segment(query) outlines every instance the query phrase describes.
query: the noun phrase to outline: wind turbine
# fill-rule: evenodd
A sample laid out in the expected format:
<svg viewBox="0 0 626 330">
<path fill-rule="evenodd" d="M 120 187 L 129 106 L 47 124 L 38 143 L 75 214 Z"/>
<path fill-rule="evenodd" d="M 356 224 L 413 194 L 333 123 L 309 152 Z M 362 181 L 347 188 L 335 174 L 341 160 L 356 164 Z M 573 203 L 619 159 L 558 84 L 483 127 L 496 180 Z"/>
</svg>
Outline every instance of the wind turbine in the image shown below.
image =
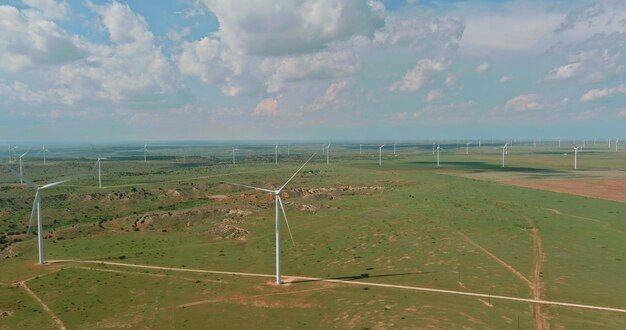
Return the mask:
<svg viewBox="0 0 626 330">
<path fill-rule="evenodd" d="M 147 155 L 148 151 L 147 147 L 147 143 L 146 142 L 143 148 L 144 154 L 144 163 L 148 162 L 147 161 Z"/>
<path fill-rule="evenodd" d="M 470 143 L 468 141 L 466 144 L 466 155 L 470 154 L 469 153 L 469 147 Z"/>
<path fill-rule="evenodd" d="M 26 152 L 19 156 L 19 170 L 20 180 L 20 184 L 22 184 L 24 183 L 22 175 L 23 174 L 22 163 L 22 158 L 30 151 L 26 151 Z"/>
<path fill-rule="evenodd" d="M 359 153 L 361 156 L 362 152 L 362 144 L 360 144 L 359 147 Z"/>
<path fill-rule="evenodd" d="M 479 140 L 478 143 L 478 147 L 480 150 L 481 146 L 481 140 Z"/>
<path fill-rule="evenodd" d="M 396 154 L 396 145 L 394 142 L 393 147 L 393 153 L 395 157 Z"/>
<path fill-rule="evenodd" d="M 442 148 L 441 149 L 438 143 L 437 145 L 437 149 L 436 147 L 437 155 L 437 167 L 441 166 L 440 165 L 440 151 Z"/>
<path fill-rule="evenodd" d="M 502 166 L 504 169 L 505 165 L 505 155 L 507 151 L 508 143 L 504 143 L 506 144 L 502 147 Z"/>
<path fill-rule="evenodd" d="M 17 160 L 16 153 L 17 146 L 9 146 L 9 158 L 10 162 L 15 162 Z"/>
<path fill-rule="evenodd" d="M 101 160 L 105 160 L 108 158 L 98 157 L 96 163 L 94 167 L 97 166 L 98 168 L 98 184 L 99 188 L 102 188 L 101 181 Z"/>
<path fill-rule="evenodd" d="M 29 234 L 31 228 L 33 217 L 36 210 L 37 214 L 37 224 L 38 246 L 38 253 L 39 257 L 38 260 L 39 264 L 43 264 L 45 261 L 43 255 L 43 243 L 41 205 L 41 191 L 66 182 L 70 180 L 65 180 L 52 183 L 41 186 L 38 186 L 29 180 L 24 177 L 20 174 L 16 173 L 12 168 L 9 168 L 12 172 L 20 177 L 20 181 L 24 182 L 31 187 L 36 191 L 28 227 L 27 234 Z"/>
<path fill-rule="evenodd" d="M 235 151 L 240 150 L 233 147 L 232 150 L 232 164 L 236 164 L 236 158 Z"/>
<path fill-rule="evenodd" d="M 434 156 L 435 152 L 435 143 L 433 143 L 432 148 L 432 153 Z"/>
<path fill-rule="evenodd" d="M 574 145 L 573 149 L 574 149 L 575 154 L 574 163 L 574 169 L 577 169 L 577 154 L 581 147 L 579 146 Z"/>
<path fill-rule="evenodd" d="M 226 183 L 229 184 L 249 188 L 274 194 L 275 200 L 275 243 L 276 251 L 275 249 L 276 265 L 276 284 L 281 286 L 282 282 L 281 280 L 280 257 L 280 211 L 282 211 L 293 244 L 295 245 L 291 231 L 289 226 L 288 221 L 280 195 L 281 193 L 287 185 L 299 172 L 316 154 L 315 152 L 282 186 L 274 190 L 239 184 L 233 183 Z"/>
<path fill-rule="evenodd" d="M 49 150 L 45 148 L 46 147 L 42 145 L 42 150 L 41 148 L 40 153 L 43 153 L 43 157 L 44 165 L 46 165 L 46 152 L 49 152 Z"/>
<path fill-rule="evenodd" d="M 615 152 L 619 152 L 618 151 L 619 138 L 616 138 L 615 143 Z"/>
<path fill-rule="evenodd" d="M 383 165 L 382 164 L 382 148 L 386 145 L 384 144 L 380 146 L 379 149 L 379 166 Z"/>
<path fill-rule="evenodd" d="M 329 149 L 331 145 L 330 142 L 326 147 L 326 162 L 328 166 L 329 163 Z"/>
</svg>

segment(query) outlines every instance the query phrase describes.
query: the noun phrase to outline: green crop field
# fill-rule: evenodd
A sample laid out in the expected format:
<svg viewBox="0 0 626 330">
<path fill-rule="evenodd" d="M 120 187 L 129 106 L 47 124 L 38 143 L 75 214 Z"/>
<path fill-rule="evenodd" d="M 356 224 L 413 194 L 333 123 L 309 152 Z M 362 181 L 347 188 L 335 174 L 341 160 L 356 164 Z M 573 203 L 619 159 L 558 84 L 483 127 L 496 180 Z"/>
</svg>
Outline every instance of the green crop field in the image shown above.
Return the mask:
<svg viewBox="0 0 626 330">
<path fill-rule="evenodd" d="M 519 187 L 508 182 L 554 180 L 601 180 L 626 181 L 626 152 L 591 146 L 578 155 L 578 170 L 574 170 L 571 150 L 550 144 L 514 146 L 502 168 L 500 144 L 471 145 L 467 156 L 464 144 L 444 144 L 438 168 L 430 145 L 398 144 L 396 156 L 388 144 L 383 150 L 381 167 L 378 163 L 378 145 L 365 144 L 361 155 L 358 144 L 336 144 L 328 157 L 321 155 L 321 144 L 292 144 L 289 156 L 281 144 L 276 165 L 273 145 L 237 145 L 236 164 L 232 164 L 232 146 L 218 145 L 161 146 L 152 148 L 146 163 L 137 146 L 67 146 L 49 154 L 46 166 L 39 156 L 26 157 L 23 166 L 24 176 L 39 185 L 69 178 L 70 182 L 41 191 L 45 264 L 37 265 L 37 232 L 26 233 L 35 192 L 6 168 L 20 168 L 15 163 L 5 165 L 0 174 L 0 329 L 97 329 L 109 328 L 160 329 L 245 328 L 319 328 L 546 329 L 626 329 L 626 203 L 576 194 Z M 281 233 L 283 286 L 275 285 L 274 197 L 270 194 L 230 184 L 235 183 L 271 189 L 280 186 L 315 152 L 319 152 L 294 178 L 281 194 L 293 240 L 283 219 Z M 103 188 L 99 190 L 94 157 L 108 157 L 101 162 Z"/>
</svg>

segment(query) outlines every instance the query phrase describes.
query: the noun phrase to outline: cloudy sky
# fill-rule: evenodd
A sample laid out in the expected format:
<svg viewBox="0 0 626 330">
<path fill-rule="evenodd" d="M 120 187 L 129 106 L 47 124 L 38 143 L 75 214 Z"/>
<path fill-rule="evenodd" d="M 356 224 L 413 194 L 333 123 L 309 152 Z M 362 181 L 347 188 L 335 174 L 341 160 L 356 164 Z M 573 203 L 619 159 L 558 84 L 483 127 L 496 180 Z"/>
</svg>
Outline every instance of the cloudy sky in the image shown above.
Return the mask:
<svg viewBox="0 0 626 330">
<path fill-rule="evenodd" d="M 534 137 L 617 137 L 626 133 L 626 0 L 577 1 L 437 0 L 176 0 L 168 1 L 0 0 L 0 141 L 25 140 L 142 140 L 196 139 L 217 140 L 240 139 L 380 139 Z"/>
</svg>

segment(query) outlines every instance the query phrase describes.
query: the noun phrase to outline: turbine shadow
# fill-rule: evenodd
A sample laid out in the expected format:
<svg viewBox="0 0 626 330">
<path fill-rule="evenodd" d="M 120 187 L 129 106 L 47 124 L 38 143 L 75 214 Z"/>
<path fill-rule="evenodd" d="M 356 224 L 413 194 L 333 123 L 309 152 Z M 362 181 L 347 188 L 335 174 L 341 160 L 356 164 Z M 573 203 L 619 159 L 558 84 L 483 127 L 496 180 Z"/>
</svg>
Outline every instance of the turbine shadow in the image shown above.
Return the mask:
<svg viewBox="0 0 626 330">
<path fill-rule="evenodd" d="M 402 273 L 384 274 L 372 275 L 368 273 L 365 273 L 357 275 L 348 276 L 332 277 L 316 279 L 308 279 L 296 280 L 289 283 L 293 284 L 297 283 L 318 282 L 326 280 L 354 281 L 369 278 L 389 277 L 396 276 L 417 275 L 421 275 L 437 273 L 433 271 L 427 272 L 410 272 Z"/>
</svg>

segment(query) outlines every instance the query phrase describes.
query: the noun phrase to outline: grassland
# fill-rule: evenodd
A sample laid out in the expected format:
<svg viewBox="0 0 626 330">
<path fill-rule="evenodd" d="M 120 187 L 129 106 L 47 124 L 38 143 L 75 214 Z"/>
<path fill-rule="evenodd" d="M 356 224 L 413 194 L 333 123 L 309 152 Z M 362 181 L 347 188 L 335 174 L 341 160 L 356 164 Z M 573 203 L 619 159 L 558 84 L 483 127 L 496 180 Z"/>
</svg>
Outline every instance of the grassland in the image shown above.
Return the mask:
<svg viewBox="0 0 626 330">
<path fill-rule="evenodd" d="M 321 148 L 294 144 L 288 157 L 282 147 L 279 164 L 273 164 L 272 146 L 241 146 L 236 165 L 231 164 L 230 146 L 154 147 L 146 164 L 136 147 L 122 146 L 88 148 L 70 147 L 50 156 L 48 165 L 33 157 L 24 164 L 25 175 L 38 183 L 69 177 L 73 181 L 42 193 L 46 259 L 51 260 L 100 261 L 105 263 L 62 262 L 38 266 L 35 235 L 25 233 L 34 191 L 17 183 L 7 170 L 0 174 L 0 231 L 4 238 L 0 264 L 0 314 L 0 329 L 58 328 L 54 315 L 69 329 L 129 328 L 477 328 L 509 329 L 513 328 L 626 329 L 625 313 L 497 299 L 488 295 L 561 302 L 626 309 L 626 227 L 624 203 L 509 185 L 508 181 L 604 178 L 622 180 L 626 166 L 626 153 L 591 147 L 579 156 L 579 170 L 573 172 L 570 151 L 552 146 L 515 145 L 504 169 L 496 145 L 473 146 L 465 156 L 465 146 L 446 145 L 438 168 L 429 145 L 400 145 L 396 156 L 386 149 L 382 166 L 378 166 L 377 146 L 367 145 L 360 155 L 355 144 L 331 148 L 331 165 L 320 154 L 291 182 L 283 197 L 296 245 L 283 229 L 282 262 L 286 285 L 272 285 L 274 268 L 274 203 L 271 196 L 224 183 L 233 182 L 270 188 L 282 184 L 309 155 Z M 486 294 L 483 298 L 373 285 L 383 284 Z M 99 190 L 90 154 L 109 157 L 102 163 L 104 188 Z M 359 285 L 293 278 L 289 276 L 364 282 Z M 247 273 L 251 276 L 193 272 L 184 269 Z M 180 270 L 129 267 L 110 263 L 172 267 Z M 23 288 L 23 283 L 50 309 L 50 314 Z"/>
</svg>

